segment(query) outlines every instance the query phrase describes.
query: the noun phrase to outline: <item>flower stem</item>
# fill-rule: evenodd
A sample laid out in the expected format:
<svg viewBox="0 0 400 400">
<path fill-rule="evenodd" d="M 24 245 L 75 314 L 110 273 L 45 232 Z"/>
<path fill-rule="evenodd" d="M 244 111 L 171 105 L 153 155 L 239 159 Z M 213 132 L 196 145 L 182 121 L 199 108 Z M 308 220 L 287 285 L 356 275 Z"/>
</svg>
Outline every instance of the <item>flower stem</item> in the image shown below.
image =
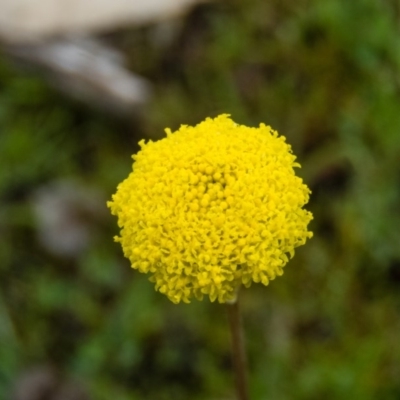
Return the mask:
<svg viewBox="0 0 400 400">
<path fill-rule="evenodd" d="M 249 400 L 247 372 L 247 360 L 244 343 L 244 336 L 238 298 L 231 303 L 227 303 L 227 307 L 229 319 L 232 341 L 232 355 L 235 372 L 237 399 L 240 400 Z"/>
</svg>

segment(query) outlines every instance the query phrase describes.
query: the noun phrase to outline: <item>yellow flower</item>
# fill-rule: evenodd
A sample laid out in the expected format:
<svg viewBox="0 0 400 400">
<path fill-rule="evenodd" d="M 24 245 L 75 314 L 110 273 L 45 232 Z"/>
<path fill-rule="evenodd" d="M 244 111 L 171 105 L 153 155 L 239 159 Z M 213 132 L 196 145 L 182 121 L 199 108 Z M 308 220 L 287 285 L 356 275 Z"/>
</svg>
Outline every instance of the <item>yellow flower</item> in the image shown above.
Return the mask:
<svg viewBox="0 0 400 400">
<path fill-rule="evenodd" d="M 283 136 L 278 136 L 277 132 L 261 123 L 257 129 L 236 124 L 226 115 L 220 115 L 214 119 L 208 118 L 196 126 L 183 126 L 174 133 L 166 129 L 167 137 L 156 142 L 140 142 L 141 150 L 134 156 L 133 171 L 118 187 L 108 206 L 117 217 L 121 233 L 115 240 L 121 243 L 125 256 L 130 260 L 132 267 L 143 273 L 150 273 L 157 290 L 166 295 L 174 303 L 189 302 L 192 297 L 201 300 L 205 294 L 213 301 L 225 302 L 234 298 L 236 290 L 241 284 L 248 287 L 254 282 L 260 282 L 266 285 L 278 275 L 282 275 L 284 266 L 294 254 L 294 248 L 304 244 L 312 235 L 306 228 L 313 215 L 301 207 L 309 200 L 309 189 L 294 172 L 293 167 L 300 167 Z"/>
</svg>

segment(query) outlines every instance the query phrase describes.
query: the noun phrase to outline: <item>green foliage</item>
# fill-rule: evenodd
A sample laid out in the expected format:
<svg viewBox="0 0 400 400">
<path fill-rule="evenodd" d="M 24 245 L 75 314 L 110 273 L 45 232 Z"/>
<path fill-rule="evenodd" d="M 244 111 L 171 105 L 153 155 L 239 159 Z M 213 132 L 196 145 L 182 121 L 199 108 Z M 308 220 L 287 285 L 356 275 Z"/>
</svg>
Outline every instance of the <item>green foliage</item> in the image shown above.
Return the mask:
<svg viewBox="0 0 400 400">
<path fill-rule="evenodd" d="M 166 126 L 176 129 L 181 123 L 194 124 L 208 117 L 229 112 L 237 122 L 254 125 L 265 121 L 287 137 L 304 168 L 300 172 L 313 191 L 310 208 L 315 215 L 311 227 L 316 236 L 300 250 L 286 268 L 284 276 L 267 287 L 255 286 L 243 292 L 243 308 L 250 359 L 252 399 L 396 399 L 400 397 L 399 373 L 400 241 L 400 84 L 399 5 L 397 1 L 352 0 L 298 1 L 237 0 L 204 4 L 189 14 L 170 44 L 156 46 L 151 28 L 117 34 L 116 42 L 136 44 L 128 50 L 132 68 L 154 81 L 156 95 L 143 116 L 127 123 L 116 121 L 63 98 L 38 78 L 19 70 L 3 57 L 0 61 L 0 292 L 0 398 L 7 398 L 25 370 L 52 363 L 66 378 L 82 381 L 93 399 L 218 399 L 233 397 L 228 328 L 223 307 L 205 302 L 175 306 L 153 291 L 153 285 L 131 270 L 112 237 L 117 231 L 114 220 L 102 206 L 92 216 L 78 215 L 90 229 L 90 242 L 77 256 L 69 257 L 53 254 L 40 243 L 33 207 L 37 190 L 57 181 L 69 180 L 94 189 L 107 199 L 130 170 L 131 158 L 141 137 L 160 139 Z"/>
</svg>

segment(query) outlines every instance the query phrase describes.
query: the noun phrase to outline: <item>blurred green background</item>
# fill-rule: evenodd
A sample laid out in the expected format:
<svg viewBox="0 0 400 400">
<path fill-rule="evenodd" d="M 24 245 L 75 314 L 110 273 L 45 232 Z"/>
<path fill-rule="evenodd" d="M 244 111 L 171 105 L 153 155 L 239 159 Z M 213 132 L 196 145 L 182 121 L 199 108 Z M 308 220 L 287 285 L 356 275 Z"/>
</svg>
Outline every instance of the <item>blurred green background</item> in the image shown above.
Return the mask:
<svg viewBox="0 0 400 400">
<path fill-rule="evenodd" d="M 3 54 L 0 61 L 0 399 L 113 399 L 234 399 L 229 337 L 224 306 L 206 301 L 173 306 L 145 277 L 130 269 L 113 237 L 117 232 L 116 222 L 104 205 L 120 181 L 128 175 L 140 138 L 161 139 L 165 127 L 178 128 L 180 124 L 195 124 L 207 117 L 229 112 L 237 123 L 255 126 L 264 121 L 286 136 L 303 167 L 299 172 L 313 192 L 308 208 L 315 215 L 311 225 L 315 237 L 296 252 L 296 257 L 287 265 L 284 275 L 269 286 L 255 285 L 242 293 L 243 309 L 249 357 L 252 400 L 321 399 L 400 399 L 400 2 L 396 0 L 297 0 L 230 1 L 201 4 L 182 19 L 178 32 L 167 45 L 155 46 L 153 26 L 119 32 L 105 37 L 128 55 L 129 67 L 154 83 L 154 98 L 143 110 L 124 120 L 68 99 L 45 83 L 41 77 L 20 69 Z"/>
</svg>

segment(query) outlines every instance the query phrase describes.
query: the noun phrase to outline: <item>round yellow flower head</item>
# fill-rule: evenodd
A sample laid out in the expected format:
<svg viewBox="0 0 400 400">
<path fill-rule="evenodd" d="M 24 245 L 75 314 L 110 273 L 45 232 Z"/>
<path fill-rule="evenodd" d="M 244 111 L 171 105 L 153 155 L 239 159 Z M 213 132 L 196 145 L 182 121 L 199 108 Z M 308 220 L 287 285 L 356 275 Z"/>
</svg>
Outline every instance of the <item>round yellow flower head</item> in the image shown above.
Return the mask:
<svg viewBox="0 0 400 400">
<path fill-rule="evenodd" d="M 141 150 L 134 156 L 133 171 L 119 186 L 116 193 L 108 204 L 113 214 L 117 216 L 121 232 L 117 238 L 133 267 L 143 273 L 150 273 L 157 290 L 167 295 L 173 303 L 189 302 L 193 296 L 200 300 L 206 295 L 213 301 L 225 302 L 234 299 L 237 288 L 242 284 L 248 288 L 253 281 L 266 285 L 278 275 L 282 275 L 284 266 L 294 254 L 294 248 L 304 244 L 312 235 L 306 228 L 313 215 L 301 207 L 309 200 L 310 191 L 300 178 L 295 175 L 293 168 L 299 166 L 284 137 L 280 136 L 268 126 L 261 124 L 257 129 L 236 124 L 226 115 L 221 115 L 213 119 L 209 118 L 194 127 L 184 126 L 174 133 L 167 129 L 167 137 L 156 142 L 140 142 Z"/>
</svg>

